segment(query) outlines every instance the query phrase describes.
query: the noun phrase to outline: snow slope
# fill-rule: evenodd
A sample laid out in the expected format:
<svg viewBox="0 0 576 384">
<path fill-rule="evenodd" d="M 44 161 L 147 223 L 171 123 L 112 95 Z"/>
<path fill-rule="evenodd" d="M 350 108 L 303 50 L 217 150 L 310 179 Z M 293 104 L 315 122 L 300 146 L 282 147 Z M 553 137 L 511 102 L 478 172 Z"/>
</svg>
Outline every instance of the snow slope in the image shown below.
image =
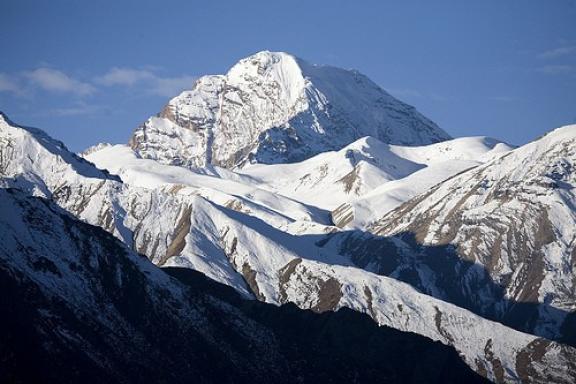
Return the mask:
<svg viewBox="0 0 576 384">
<path fill-rule="evenodd" d="M 326 225 L 330 224 L 327 211 L 332 211 L 332 218 L 338 226 L 349 228 L 362 228 L 409 199 L 456 174 L 509 151 L 511 147 L 499 141 L 484 137 L 461 138 L 421 147 L 409 147 L 389 145 L 370 137 L 360 139 L 338 151 L 326 152 L 297 163 L 268 165 L 264 164 L 250 165 L 241 170 L 231 171 L 216 166 L 200 169 L 195 169 L 166 165 L 150 159 L 142 159 L 130 148 L 122 145 L 108 146 L 90 149 L 84 157 L 102 169 L 119 176 L 126 182 L 132 185 L 146 188 L 171 187 L 191 187 L 199 194 L 221 205 L 232 204 L 236 201 L 262 208 L 253 208 L 254 215 L 265 220 L 274 220 L 271 216 L 258 213 L 263 210 L 271 210 L 294 220 Z M 345 223 L 338 216 L 338 211 L 349 213 L 349 221 Z M 311 225 L 309 230 L 314 231 L 318 227 Z"/>
<path fill-rule="evenodd" d="M 307 160 L 297 163 L 268 165 L 264 164 L 250 165 L 237 172 L 259 182 L 265 187 L 279 194 L 288 196 L 308 204 L 331 210 L 352 197 L 364 194 L 383 184 L 406 176 L 421 168 L 421 164 L 396 155 L 391 151 L 391 147 L 371 137 L 364 137 L 338 151 L 326 152 L 315 156 Z"/>
<path fill-rule="evenodd" d="M 425 166 L 406 176 L 378 186 L 365 194 L 352 199 L 346 203 L 346 209 L 351 211 L 352 217 L 346 228 L 365 228 L 372 222 L 412 198 L 426 191 L 441 182 L 457 174 L 486 162 L 510 151 L 512 147 L 502 142 L 486 137 L 466 137 L 421 147 L 408 147 L 392 146 L 391 150 L 395 155 Z"/>
<path fill-rule="evenodd" d="M 300 161 L 325 151 L 339 149 L 364 136 L 371 136 L 388 143 L 407 145 L 429 144 L 449 139 L 448 135 L 412 107 L 394 98 L 359 72 L 324 66 L 312 65 L 287 53 L 262 51 L 240 61 L 231 68 L 226 75 L 201 76 L 192 90 L 184 92 L 170 101 L 160 114 L 150 118 L 134 132 L 129 144 L 141 156 L 169 164 L 200 167 L 210 164 L 228 168 L 239 167 L 251 162 L 271 164 Z"/>
<path fill-rule="evenodd" d="M 299 163 L 266 165 L 262 164 L 250 165 L 236 172 L 260 183 L 263 188 L 267 188 L 277 193 L 323 209 L 334 210 L 345 203 L 353 206 L 355 211 L 353 226 L 361 227 L 419 193 L 423 192 L 434 185 L 464 170 L 483 163 L 510 150 L 510 146 L 496 140 L 484 137 L 459 138 L 425 146 L 408 147 L 386 144 L 372 137 L 364 137 L 338 151 L 326 152 Z"/>
<path fill-rule="evenodd" d="M 89 161 L 113 174 L 120 176 L 124 182 L 133 186 L 150 189 L 163 188 L 186 188 L 189 194 L 193 192 L 221 205 L 243 204 L 251 209 L 257 217 L 274 222 L 281 225 L 298 220 L 328 224 L 329 220 L 327 212 L 261 188 L 260 183 L 250 177 L 245 176 L 214 167 L 203 170 L 192 170 L 181 167 L 162 164 L 153 160 L 140 158 L 131 148 L 121 145 L 114 145 L 92 152 L 83 156 Z M 283 223 L 277 222 L 277 218 L 282 218 Z"/>
<path fill-rule="evenodd" d="M 379 219 L 369 229 L 382 237 L 405 233 L 414 233 L 417 242 L 427 247 L 454 246 L 460 258 L 478 264 L 503 291 L 502 303 L 493 310 L 497 317 L 517 319 L 518 327 L 553 338 L 561 338 L 573 343 L 576 339 L 573 326 L 573 318 L 576 311 L 575 283 L 576 227 L 576 125 L 556 129 L 539 139 L 480 166 L 445 181 Z M 477 279 L 471 275 L 466 278 L 471 297 L 479 291 Z M 519 303 L 531 304 L 541 303 L 535 312 L 524 313 Z M 481 305 L 489 308 L 495 298 L 478 296 L 476 300 Z"/>
</svg>

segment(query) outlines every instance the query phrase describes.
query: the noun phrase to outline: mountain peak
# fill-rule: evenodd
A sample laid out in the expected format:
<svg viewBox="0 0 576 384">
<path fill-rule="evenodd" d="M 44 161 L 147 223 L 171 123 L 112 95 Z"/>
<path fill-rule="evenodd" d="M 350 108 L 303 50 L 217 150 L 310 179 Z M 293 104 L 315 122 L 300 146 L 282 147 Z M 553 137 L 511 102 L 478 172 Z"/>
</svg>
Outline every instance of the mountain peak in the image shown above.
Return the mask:
<svg viewBox="0 0 576 384">
<path fill-rule="evenodd" d="M 235 86 L 266 83 L 271 84 L 276 84 L 280 87 L 278 97 L 283 99 L 292 104 L 296 103 L 298 99 L 303 96 L 305 86 L 306 86 L 304 75 L 300 66 L 300 60 L 293 56 L 283 52 L 279 52 L 262 51 L 243 59 L 242 59 L 230 69 L 227 74 L 228 84 Z"/>
<path fill-rule="evenodd" d="M 106 180 L 122 181 L 116 176 L 112 176 L 108 172 L 97 169 L 90 163 L 69 151 L 63 143 L 51 137 L 43 131 L 36 128 L 22 126 L 14 123 L 4 114 L 0 112 L 0 144 L 8 148 L 20 148 L 27 155 L 23 158 L 18 158 L 19 154 L 12 150 L 0 151 L 0 176 L 17 175 L 9 178 L 0 179 L 0 187 L 16 187 L 26 190 L 30 188 L 36 190 L 35 194 L 48 196 L 52 193 L 47 192 L 44 187 L 37 188 L 36 181 L 43 175 L 49 174 L 54 180 L 75 179 L 78 175 L 99 181 Z"/>
<path fill-rule="evenodd" d="M 245 58 L 239 60 L 238 64 L 244 62 L 260 62 L 270 64 L 274 64 L 279 63 L 284 60 L 292 60 L 294 61 L 299 60 L 296 56 L 286 52 L 280 51 L 276 51 L 262 50 L 251 55 Z"/>
<path fill-rule="evenodd" d="M 283 163 L 300 161 L 329 150 L 338 150 L 364 136 L 372 136 L 386 143 L 406 145 L 425 145 L 449 139 L 449 135 L 410 106 L 396 99 L 359 72 L 327 66 L 312 65 L 287 53 L 262 51 L 240 60 L 224 75 L 203 76 L 197 81 L 193 89 L 173 98 L 159 115 L 152 117 L 135 131 L 129 143 L 140 156 L 171 164 L 192 167 L 201 167 L 211 164 L 228 168 L 241 167 L 248 163 Z"/>
</svg>

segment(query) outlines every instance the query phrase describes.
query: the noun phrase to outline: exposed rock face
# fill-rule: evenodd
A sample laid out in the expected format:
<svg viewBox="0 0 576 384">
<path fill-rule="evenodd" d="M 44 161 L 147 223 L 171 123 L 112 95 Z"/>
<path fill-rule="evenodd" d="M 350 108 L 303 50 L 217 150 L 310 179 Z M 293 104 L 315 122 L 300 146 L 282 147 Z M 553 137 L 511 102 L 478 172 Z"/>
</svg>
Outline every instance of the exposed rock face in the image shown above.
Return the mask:
<svg viewBox="0 0 576 384">
<path fill-rule="evenodd" d="M 449 139 L 448 135 L 412 107 L 394 98 L 360 73 L 326 66 L 315 66 L 285 53 L 264 51 L 239 61 L 226 75 L 206 76 L 200 78 L 192 90 L 184 92 L 170 101 L 160 114 L 149 119 L 135 131 L 130 141 L 131 147 L 142 156 L 170 164 L 199 167 L 209 164 L 230 168 L 241 166 L 248 162 L 279 163 L 299 161 L 328 150 L 339 149 L 364 136 L 372 136 L 387 143 L 409 145 L 423 145 Z"/>
<path fill-rule="evenodd" d="M 573 257 L 576 246 L 576 212 L 574 208 L 576 184 L 576 126 L 568 126 L 554 131 L 540 139 L 486 164 L 445 181 L 428 192 L 404 204 L 372 225 L 370 230 L 379 236 L 394 237 L 396 242 L 376 239 L 355 244 L 351 239 L 345 247 L 363 266 L 373 262 L 372 267 L 385 274 L 402 276 L 421 289 L 439 297 L 444 297 L 484 315 L 536 334 L 575 343 L 574 330 L 562 325 L 576 309 L 576 268 Z M 385 264 L 375 259 L 376 251 L 389 254 L 396 248 L 397 257 L 388 257 Z M 366 254 L 362 262 L 359 258 L 362 253 Z M 407 270 L 412 270 L 412 275 L 408 277 Z"/>
<path fill-rule="evenodd" d="M 353 207 L 345 202 L 335 210 L 331 212 L 331 217 L 332 221 L 337 227 L 342 228 L 352 221 L 354 217 Z"/>
</svg>

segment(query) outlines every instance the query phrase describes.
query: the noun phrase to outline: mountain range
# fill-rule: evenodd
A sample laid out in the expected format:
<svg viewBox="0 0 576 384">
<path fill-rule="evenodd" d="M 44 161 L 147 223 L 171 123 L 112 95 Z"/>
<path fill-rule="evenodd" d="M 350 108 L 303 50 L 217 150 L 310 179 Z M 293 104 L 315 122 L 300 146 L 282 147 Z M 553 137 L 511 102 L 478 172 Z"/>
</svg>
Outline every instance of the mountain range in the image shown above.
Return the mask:
<svg viewBox="0 0 576 384">
<path fill-rule="evenodd" d="M 519 148 L 489 137 L 452 138 L 408 104 L 398 101 L 359 72 L 309 64 L 289 54 L 263 51 L 240 61 L 226 75 L 204 76 L 136 130 L 127 145 L 98 144 L 77 155 L 38 129 L 20 126 L 0 115 L 0 191 L 2 195 L 2 270 L 7 298 L 2 305 L 8 313 L 0 355 L 8 364 L 0 376 L 24 380 L 35 373 L 23 369 L 32 358 L 41 362 L 37 372 L 49 372 L 51 353 L 67 363 L 53 370 L 51 380 L 75 381 L 87 375 L 127 383 L 153 377 L 176 383 L 196 377 L 205 382 L 279 381 L 297 377 L 304 382 L 330 381 L 385 382 L 574 382 L 576 378 L 576 275 L 576 201 L 575 196 L 576 126 L 565 126 Z M 12 335 L 29 335 L 19 344 Z"/>
</svg>

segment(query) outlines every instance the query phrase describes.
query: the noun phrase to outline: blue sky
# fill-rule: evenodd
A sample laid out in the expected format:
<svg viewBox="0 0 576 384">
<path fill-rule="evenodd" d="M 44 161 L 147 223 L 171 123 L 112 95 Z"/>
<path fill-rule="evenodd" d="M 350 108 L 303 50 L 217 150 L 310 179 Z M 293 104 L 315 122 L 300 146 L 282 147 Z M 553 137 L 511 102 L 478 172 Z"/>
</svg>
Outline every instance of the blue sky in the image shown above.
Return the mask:
<svg viewBox="0 0 576 384">
<path fill-rule="evenodd" d="M 191 86 L 195 78 L 204 74 L 224 73 L 238 59 L 264 49 L 290 52 L 311 62 L 358 69 L 395 96 L 415 106 L 454 136 L 489 135 L 520 145 L 557 126 L 576 122 L 576 0 L 414 1 L 143 1 L 3 0 L 0 4 L 0 109 L 19 124 L 40 127 L 76 151 L 99 142 L 126 142 L 132 130 L 162 107 L 170 97 Z"/>
</svg>

